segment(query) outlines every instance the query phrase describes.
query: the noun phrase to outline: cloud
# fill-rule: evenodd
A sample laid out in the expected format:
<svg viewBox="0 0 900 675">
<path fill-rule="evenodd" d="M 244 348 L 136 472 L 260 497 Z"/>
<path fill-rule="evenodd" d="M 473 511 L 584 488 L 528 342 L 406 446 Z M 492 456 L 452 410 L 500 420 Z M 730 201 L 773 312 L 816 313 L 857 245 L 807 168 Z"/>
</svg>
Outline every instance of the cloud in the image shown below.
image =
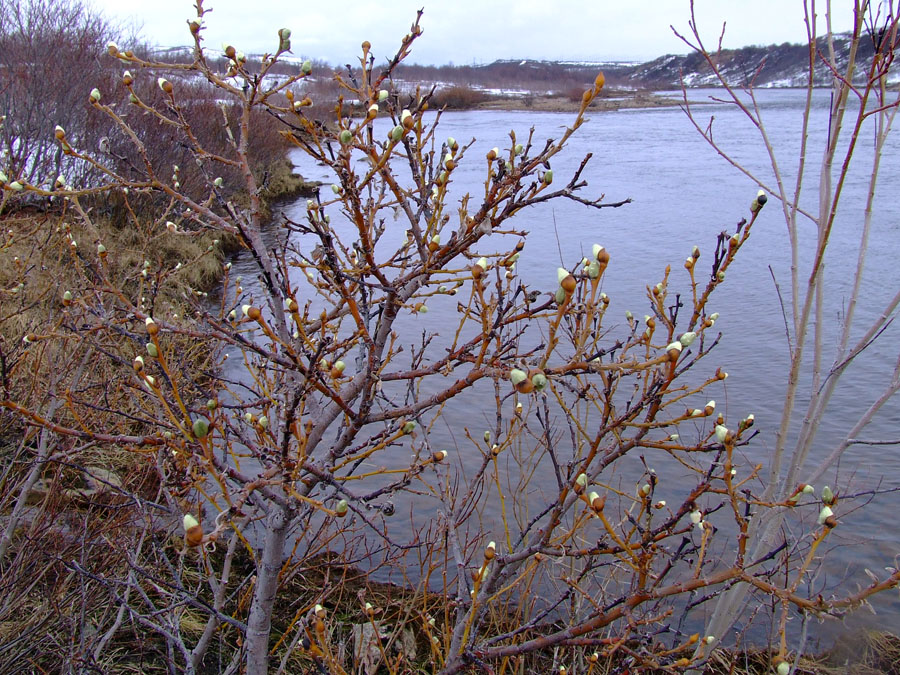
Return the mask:
<svg viewBox="0 0 900 675">
<path fill-rule="evenodd" d="M 415 47 L 411 61 L 434 64 L 488 62 L 501 58 L 531 58 L 565 60 L 648 60 L 666 53 L 685 53 L 689 48 L 673 35 L 669 25 L 688 32 L 689 6 L 682 0 L 643 0 L 639 2 L 603 2 L 515 0 L 456 0 L 426 5 L 422 23 L 424 34 Z M 377 56 L 385 58 L 393 54 L 422 4 L 422 0 L 396 0 L 388 4 L 359 0 L 349 0 L 339 3 L 286 3 L 281 0 L 207 0 L 206 45 L 218 49 L 222 41 L 230 41 L 243 51 L 253 54 L 276 48 L 278 27 L 292 28 L 294 52 L 342 65 L 358 57 L 362 40 L 369 39 Z M 728 23 L 724 44 L 728 47 L 805 40 L 802 3 L 765 0 L 749 3 L 739 0 L 696 0 L 698 24 L 710 48 L 715 46 L 724 20 Z M 186 21 L 193 13 L 191 0 L 156 0 L 152 2 L 97 0 L 97 7 L 109 15 L 142 23 L 147 40 L 167 47 L 190 42 Z M 836 17 L 836 30 L 847 30 L 851 19 L 849 15 Z"/>
</svg>

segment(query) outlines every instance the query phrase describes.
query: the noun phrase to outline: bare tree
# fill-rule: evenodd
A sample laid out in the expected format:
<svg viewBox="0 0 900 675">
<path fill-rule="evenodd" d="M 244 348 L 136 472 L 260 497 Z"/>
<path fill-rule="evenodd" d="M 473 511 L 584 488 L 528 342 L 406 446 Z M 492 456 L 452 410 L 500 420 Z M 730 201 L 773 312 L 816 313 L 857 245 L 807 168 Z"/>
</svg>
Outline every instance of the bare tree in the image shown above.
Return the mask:
<svg viewBox="0 0 900 675">
<path fill-rule="evenodd" d="M 799 155 L 786 160 L 769 139 L 765 118 L 754 92 L 752 76 L 744 87 L 734 87 L 716 64 L 715 53 L 704 45 L 692 7 L 691 33 L 680 38 L 706 60 L 727 92 L 725 100 L 743 112 L 759 131 L 760 139 L 770 158 L 774 183 L 750 172 L 714 140 L 712 123 L 705 124 L 685 98 L 685 110 L 700 134 L 724 157 L 779 202 L 790 241 L 790 284 L 786 298 L 790 361 L 784 409 L 777 436 L 764 499 L 783 499 L 792 494 L 798 483 L 820 483 L 854 445 L 871 442 L 892 444 L 894 440 L 862 440 L 868 424 L 900 388 L 900 359 L 886 367 L 892 372 L 884 388 L 871 390 L 864 411 L 839 439 L 811 463 L 810 454 L 832 398 L 859 355 L 879 339 L 896 315 L 900 292 L 889 299 L 873 319 L 859 319 L 856 310 L 867 294 L 864 276 L 882 156 L 900 101 L 896 88 L 889 86 L 898 39 L 898 8 L 895 3 L 875 3 L 859 0 L 852 2 L 853 28 L 849 36 L 836 36 L 831 30 L 834 8 L 825 2 L 825 34 L 817 33 L 817 15 L 822 3 L 804 2 L 808 40 L 808 66 L 806 96 Z M 837 301 L 825 292 L 830 279 L 841 272 L 826 268 L 825 256 L 838 228 L 855 227 L 860 223 L 855 269 L 847 298 L 842 298 L 843 324 L 836 342 L 828 341 L 825 317 Z M 861 161 L 856 152 L 858 143 L 867 137 L 874 147 L 864 206 L 858 219 L 837 216 L 851 168 Z M 824 148 L 816 166 L 809 137 L 814 83 L 824 70 L 831 88 L 831 100 Z M 777 545 L 788 510 L 779 508 L 757 516 L 748 531 L 750 549 L 756 558 Z M 708 629 L 723 635 L 744 611 L 749 586 L 740 583 L 719 600 Z M 789 616 L 788 598 L 781 598 L 781 639 L 778 658 L 787 659 L 786 622 Z M 838 505 L 838 492 L 827 487 L 821 493 L 822 510 L 831 513 Z M 801 208 L 801 194 L 812 190 L 817 197 L 815 209 Z M 796 162 L 796 179 L 792 185 L 783 177 L 788 162 Z M 819 170 L 818 185 L 809 186 L 809 166 Z M 809 263 L 802 263 L 801 250 L 815 250 Z M 808 401 L 799 420 L 796 407 L 804 400 Z M 862 50 L 873 54 L 863 62 L 859 57 Z M 812 225 L 812 238 L 803 234 Z M 788 587 L 796 589 L 799 577 Z"/>
<path fill-rule="evenodd" d="M 46 247 L 70 255 L 79 283 L 64 292 L 54 320 L 5 347 L 2 408 L 55 443 L 55 456 L 74 462 L 84 445 L 125 449 L 154 470 L 157 491 L 134 502 L 135 520 L 114 546 L 126 566 L 115 575 L 93 567 L 89 557 L 64 560 L 68 571 L 110 598 L 118 611 L 84 641 L 96 661 L 126 623 L 156 638 L 166 669 L 195 672 L 217 658 L 221 671 L 266 673 L 276 656 L 284 673 L 296 661 L 340 673 L 370 657 L 393 672 L 409 672 L 420 655 L 393 647 L 413 628 L 428 646 L 425 661 L 444 674 L 547 656 L 555 668 L 592 669 L 602 658 L 635 669 L 684 669 L 702 663 L 725 633 L 692 634 L 687 627 L 697 602 L 731 598 L 737 587 L 803 612 L 839 613 L 898 582 L 898 571 L 827 601 L 801 583 L 834 526 L 834 494 L 814 499 L 805 483 L 788 490 L 775 470 L 773 488 L 740 451 L 754 436 L 753 417 L 727 420 L 710 398 L 727 376 L 708 356 L 720 338 L 710 304 L 768 200 L 763 190 L 732 229 L 663 271 L 646 270 L 648 315 L 617 327 L 601 284 L 614 253 L 585 241 L 590 255 L 561 267 L 549 294 L 518 274 L 516 265 L 528 239 L 516 216 L 533 205 L 568 199 L 598 210 L 626 204 L 583 196 L 585 159 L 563 179 L 551 169 L 605 83 L 602 74 L 582 95 L 580 109 L 556 140 L 517 133 L 477 158 L 471 142 L 440 137 L 440 112 L 429 111 L 431 91 L 420 91 L 408 106 L 391 92 L 390 78 L 421 32 L 418 17 L 388 65 L 378 69 L 368 41 L 363 43 L 358 68 L 336 76 L 341 91 L 329 126 L 306 116 L 314 101 L 300 89 L 313 65 L 268 77 L 291 46 L 289 29 L 277 30 L 277 48 L 252 67 L 236 46 L 226 44 L 224 73 L 203 48 L 204 5 L 198 0 L 191 62 L 157 62 L 112 45 L 108 55 L 129 64 L 118 87 L 84 92 L 95 113 L 112 122 L 123 140 L 113 161 L 93 155 L 61 128 L 55 138 L 66 157 L 88 164 L 101 178 L 85 189 L 48 190 L 28 181 L 4 185 L 4 200 L 20 192 L 59 199 L 64 221 Z M 167 305 L 158 294 L 180 271 L 163 260 L 120 270 L 119 251 L 107 250 L 88 206 L 95 195 L 117 195 L 126 211 L 145 193 L 164 206 L 142 225 L 154 236 L 226 232 L 240 239 L 253 261 L 255 281 L 237 277 L 226 263 L 218 305 L 186 297 L 187 311 Z M 266 228 L 250 156 L 258 109 L 277 122 L 290 142 L 331 171 L 335 181 L 297 217 Z M 51 346 L 72 343 L 86 361 L 105 364 L 103 390 L 129 393 L 108 407 L 67 368 L 53 382 L 25 375 L 53 367 Z M 388 603 L 371 582 L 349 603 L 338 604 L 348 570 L 358 566 L 410 571 L 418 588 L 402 603 Z M 194 160 L 174 171 L 157 160 L 132 125 L 134 111 L 175 132 Z M 227 147 L 213 150 L 195 132 L 194 87 L 204 81 L 229 101 L 215 118 Z M 488 430 L 463 429 L 456 449 L 436 445 L 436 429 L 450 405 L 479 405 L 494 421 Z M 777 542 L 758 528 L 793 507 L 816 515 L 797 537 Z M 463 164 L 481 171 L 484 185 L 453 202 L 448 191 Z M 218 361 L 214 368 L 193 367 L 184 347 L 201 340 Z M 248 196 L 242 207 L 222 190 L 224 170 L 237 171 Z M 302 596 L 285 599 L 285 588 L 322 567 L 324 580 Z M 428 326 L 428 307 L 456 302 L 456 322 Z M 394 515 L 400 497 L 414 504 L 408 522 Z M 25 304 L 34 292 L 23 283 L 9 296 Z M 182 190 L 188 172 L 205 190 Z M 188 616 L 201 616 L 202 629 L 190 635 Z M 138 79 L 149 79 L 158 92 L 152 100 Z M 418 509 L 436 514 L 428 523 L 416 517 Z M 47 406 L 63 390 L 65 407 Z M 411 316 L 426 325 L 411 335 Z M 713 553 L 733 546 L 731 560 Z"/>
</svg>

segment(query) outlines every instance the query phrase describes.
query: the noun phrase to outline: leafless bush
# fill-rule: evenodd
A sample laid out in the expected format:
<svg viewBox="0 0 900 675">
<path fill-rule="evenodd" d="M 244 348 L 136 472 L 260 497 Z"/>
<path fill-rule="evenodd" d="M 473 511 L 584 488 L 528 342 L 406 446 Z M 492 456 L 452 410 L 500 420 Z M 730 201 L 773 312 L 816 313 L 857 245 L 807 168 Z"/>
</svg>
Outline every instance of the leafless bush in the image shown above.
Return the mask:
<svg viewBox="0 0 900 675">
<path fill-rule="evenodd" d="M 476 107 L 481 103 L 488 99 L 488 95 L 484 91 L 463 86 L 453 86 L 455 87 L 443 88 L 436 91 L 430 100 L 430 104 L 437 109 L 470 109 Z"/>
</svg>

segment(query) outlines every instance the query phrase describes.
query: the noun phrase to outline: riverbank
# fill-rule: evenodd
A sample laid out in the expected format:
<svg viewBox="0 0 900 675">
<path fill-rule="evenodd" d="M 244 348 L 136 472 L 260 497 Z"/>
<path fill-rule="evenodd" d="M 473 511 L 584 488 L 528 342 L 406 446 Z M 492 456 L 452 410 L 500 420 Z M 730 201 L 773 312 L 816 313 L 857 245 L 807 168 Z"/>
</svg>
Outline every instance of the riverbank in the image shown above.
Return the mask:
<svg viewBox="0 0 900 675">
<path fill-rule="evenodd" d="M 475 105 L 472 109 L 487 110 L 577 113 L 581 105 L 580 100 L 574 100 L 570 97 L 558 95 L 527 95 L 525 96 L 496 96 Z M 652 92 L 637 91 L 635 92 L 622 92 L 612 96 L 594 99 L 588 109 L 589 111 L 606 112 L 631 109 L 640 109 L 670 107 L 676 107 L 682 104 L 682 99 L 656 94 Z"/>
</svg>

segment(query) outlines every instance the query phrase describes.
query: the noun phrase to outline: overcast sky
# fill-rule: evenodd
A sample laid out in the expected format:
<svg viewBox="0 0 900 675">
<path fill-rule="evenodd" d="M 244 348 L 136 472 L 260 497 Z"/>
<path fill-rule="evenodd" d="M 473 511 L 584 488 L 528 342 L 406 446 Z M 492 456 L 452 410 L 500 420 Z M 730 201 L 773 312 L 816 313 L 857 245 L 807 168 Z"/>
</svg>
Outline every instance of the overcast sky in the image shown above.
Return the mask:
<svg viewBox="0 0 900 675">
<path fill-rule="evenodd" d="M 248 54 L 275 50 L 279 27 L 291 28 L 294 54 L 343 65 L 359 54 L 359 43 L 368 38 L 379 61 L 392 54 L 411 23 L 417 10 L 424 5 L 423 35 L 415 47 L 410 62 L 429 64 L 459 64 L 486 63 L 500 58 L 602 61 L 607 60 L 648 60 L 667 53 L 685 53 L 689 49 L 672 34 L 670 24 L 682 32 L 688 31 L 689 0 L 597 0 L 586 2 L 571 0 L 414 0 L 342 0 L 334 3 L 304 0 L 206 0 L 205 6 L 214 10 L 206 16 L 205 45 L 218 50 L 225 40 Z M 727 22 L 724 45 L 728 47 L 801 41 L 805 39 L 802 0 L 695 0 L 698 27 L 711 48 L 716 43 L 723 21 Z M 190 42 L 186 20 L 195 14 L 191 0 L 93 0 L 96 7 L 111 17 L 134 21 L 149 41 L 167 47 Z M 849 7 L 833 20 L 835 30 L 848 30 L 851 20 Z"/>
</svg>

